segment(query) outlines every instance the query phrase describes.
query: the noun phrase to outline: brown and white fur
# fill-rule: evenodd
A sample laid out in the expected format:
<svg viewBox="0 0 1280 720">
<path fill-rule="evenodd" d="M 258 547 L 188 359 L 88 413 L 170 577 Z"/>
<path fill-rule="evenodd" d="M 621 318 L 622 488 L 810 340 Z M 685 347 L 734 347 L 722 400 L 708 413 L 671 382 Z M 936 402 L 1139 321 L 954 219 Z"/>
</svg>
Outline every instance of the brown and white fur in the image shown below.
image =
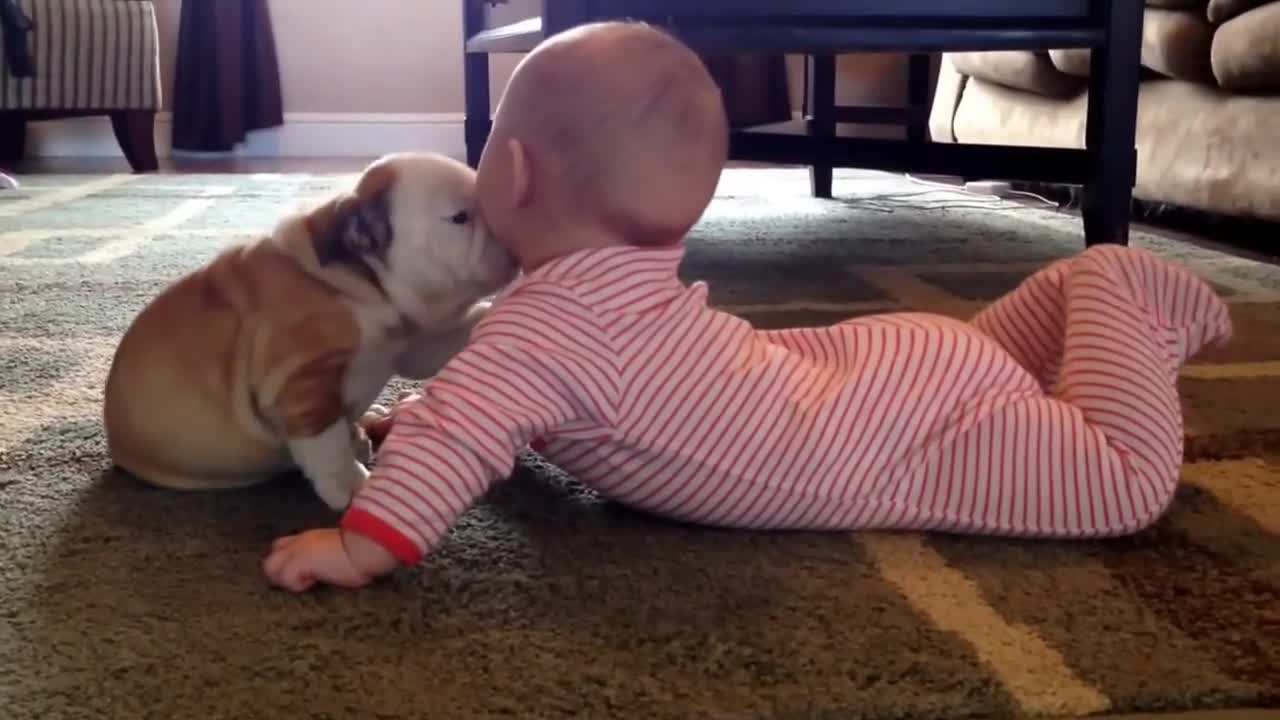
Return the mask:
<svg viewBox="0 0 1280 720">
<path fill-rule="evenodd" d="M 227 249 L 206 265 L 172 283 L 139 313 L 119 344 L 105 385 L 104 422 L 112 462 L 148 483 L 177 490 L 214 490 L 244 487 L 296 468 L 302 471 L 326 505 L 342 510 L 367 478 L 368 440 L 355 425 L 394 374 L 420 379 L 435 373 L 462 345 L 487 306 L 481 301 L 515 277 L 514 261 L 493 239 L 476 211 L 474 171 L 460 163 L 437 155 L 404 153 L 384 157 L 366 168 L 353 191 L 339 194 L 313 210 L 287 217 L 270 236 Z"/>
</svg>

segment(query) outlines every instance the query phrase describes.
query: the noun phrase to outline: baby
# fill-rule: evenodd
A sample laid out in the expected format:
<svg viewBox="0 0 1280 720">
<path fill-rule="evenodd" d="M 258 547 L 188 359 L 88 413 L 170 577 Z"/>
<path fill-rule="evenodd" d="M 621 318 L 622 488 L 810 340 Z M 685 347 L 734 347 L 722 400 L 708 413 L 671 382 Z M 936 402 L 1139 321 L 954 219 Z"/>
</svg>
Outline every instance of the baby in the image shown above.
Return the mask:
<svg viewBox="0 0 1280 720">
<path fill-rule="evenodd" d="M 578 28 L 549 39 L 519 65 L 503 97 L 479 169 L 480 209 L 497 236 L 521 262 L 524 274 L 498 299 L 465 348 L 415 397 L 399 406 L 371 476 L 337 527 L 278 539 L 263 566 L 271 583 L 298 592 L 320 582 L 353 588 L 431 553 L 466 509 L 512 470 L 518 450 L 532 442 L 550 460 L 609 498 L 672 519 L 732 528 L 841 530 L 905 529 L 1081 539 L 1134 533 L 1162 516 L 1178 484 L 1184 431 L 1175 381 L 1180 368 L 1198 349 L 1230 338 L 1227 309 L 1204 282 L 1144 251 L 1102 245 L 1048 266 L 967 323 L 925 313 L 884 314 L 821 328 L 760 331 L 738 317 L 709 308 L 703 284 L 685 285 L 677 278 L 685 236 L 710 203 L 727 155 L 727 124 L 719 91 L 697 56 L 664 33 L 640 23 L 602 23 Z"/>
</svg>

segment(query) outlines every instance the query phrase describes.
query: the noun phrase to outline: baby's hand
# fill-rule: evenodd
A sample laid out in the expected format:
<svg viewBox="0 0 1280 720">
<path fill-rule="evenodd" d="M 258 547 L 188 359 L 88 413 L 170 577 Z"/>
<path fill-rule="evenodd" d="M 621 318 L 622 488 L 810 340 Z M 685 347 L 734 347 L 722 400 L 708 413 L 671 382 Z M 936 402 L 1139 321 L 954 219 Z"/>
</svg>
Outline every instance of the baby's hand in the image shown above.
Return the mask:
<svg viewBox="0 0 1280 720">
<path fill-rule="evenodd" d="M 357 423 L 365 432 L 374 445 L 380 445 L 390 431 L 397 413 L 407 405 L 416 401 L 421 397 L 420 393 L 413 391 L 405 391 L 400 393 L 396 404 L 391 410 L 387 410 L 381 406 L 374 405 L 361 417 Z"/>
<path fill-rule="evenodd" d="M 325 528 L 277 539 L 263 565 L 264 573 L 273 585 L 294 592 L 305 592 L 318 582 L 352 589 L 365 586 L 377 577 L 392 571 L 397 565 L 395 558 L 385 549 L 363 536 L 333 528 Z"/>
</svg>

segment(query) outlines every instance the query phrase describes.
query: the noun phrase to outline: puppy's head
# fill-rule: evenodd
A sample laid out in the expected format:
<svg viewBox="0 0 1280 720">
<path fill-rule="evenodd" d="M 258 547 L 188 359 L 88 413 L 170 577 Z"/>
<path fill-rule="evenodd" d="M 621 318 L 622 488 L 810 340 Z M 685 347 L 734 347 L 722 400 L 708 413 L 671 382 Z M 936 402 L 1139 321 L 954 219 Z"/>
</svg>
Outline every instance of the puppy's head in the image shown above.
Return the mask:
<svg viewBox="0 0 1280 720">
<path fill-rule="evenodd" d="M 515 260 L 494 239 L 477 211 L 474 171 L 462 163 L 433 153 L 403 153 L 385 156 L 364 169 L 355 188 L 332 199 L 308 215 L 307 226 L 317 259 L 322 267 L 340 265 L 356 273 L 377 286 L 400 312 L 421 326 L 429 326 L 496 291 L 515 277 Z"/>
</svg>

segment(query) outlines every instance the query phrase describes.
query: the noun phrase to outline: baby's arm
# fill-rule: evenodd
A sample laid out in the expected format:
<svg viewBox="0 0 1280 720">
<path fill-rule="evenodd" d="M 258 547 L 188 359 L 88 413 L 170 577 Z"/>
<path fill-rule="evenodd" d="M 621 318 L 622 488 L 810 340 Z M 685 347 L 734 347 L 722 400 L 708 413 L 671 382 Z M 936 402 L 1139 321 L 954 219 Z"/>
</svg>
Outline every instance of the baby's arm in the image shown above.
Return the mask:
<svg viewBox="0 0 1280 720">
<path fill-rule="evenodd" d="M 442 540 L 459 516 L 487 492 L 493 482 L 512 473 L 517 452 L 534 437 L 581 416 L 576 389 L 563 382 L 546 383 L 542 377 L 557 378 L 564 375 L 559 359 L 518 345 L 481 340 L 449 363 L 424 389 L 421 396 L 400 407 L 378 453 L 378 461 L 370 480 L 343 517 L 342 529 L 368 537 L 391 552 L 402 564 L 414 565 Z"/>
<path fill-rule="evenodd" d="M 602 420 L 611 414 L 617 387 L 604 352 L 583 345 L 583 338 L 604 336 L 556 330 L 556 322 L 543 323 L 546 311 L 531 316 L 529 308 L 514 308 L 507 318 L 491 315 L 469 344 L 426 385 L 421 396 L 400 409 L 378 455 L 377 466 L 336 529 L 305 534 L 273 551 L 264 568 L 274 583 L 295 590 L 304 590 L 317 580 L 355 587 L 393 569 L 396 563 L 414 565 L 438 545 L 459 517 L 486 492 L 495 480 L 510 475 L 518 450 L 535 438 L 571 421 L 587 418 Z M 364 567 L 356 557 L 332 559 L 346 548 L 363 547 L 365 539 L 381 550 L 369 554 Z M 292 562 L 273 558 L 288 555 Z"/>
</svg>

